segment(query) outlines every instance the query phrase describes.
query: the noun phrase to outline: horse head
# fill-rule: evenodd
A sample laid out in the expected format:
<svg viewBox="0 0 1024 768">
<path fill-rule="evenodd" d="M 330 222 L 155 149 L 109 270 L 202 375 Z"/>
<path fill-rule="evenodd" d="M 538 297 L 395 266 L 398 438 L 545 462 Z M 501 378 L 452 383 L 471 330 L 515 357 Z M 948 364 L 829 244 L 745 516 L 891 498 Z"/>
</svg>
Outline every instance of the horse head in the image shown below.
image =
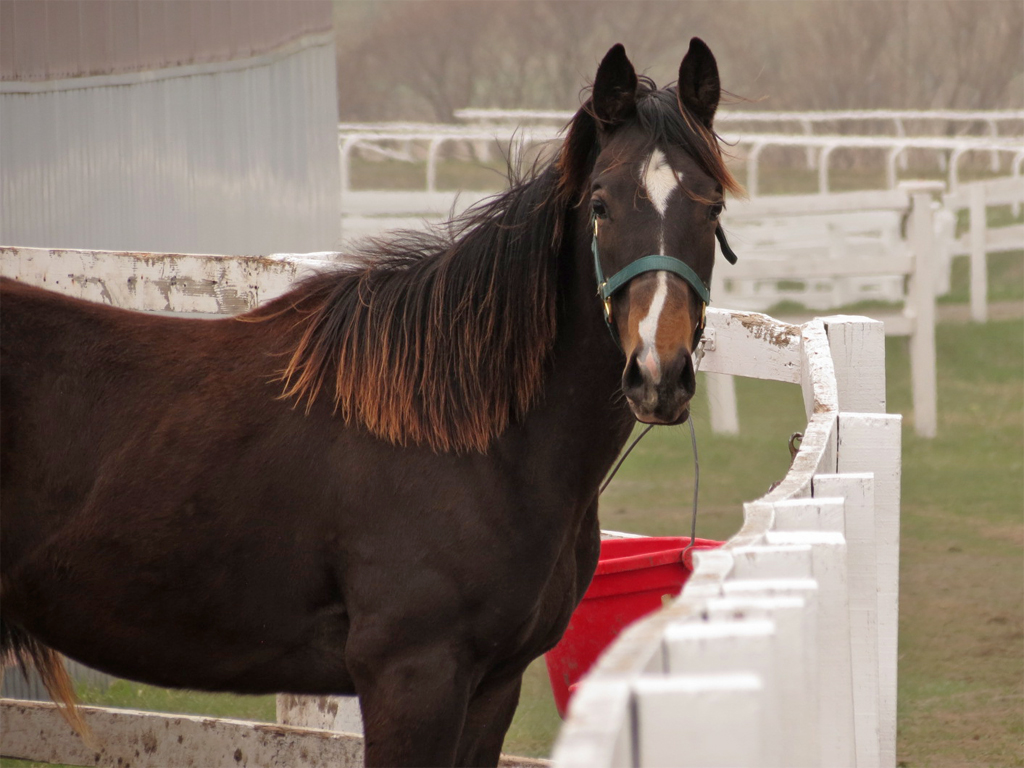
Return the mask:
<svg viewBox="0 0 1024 768">
<path fill-rule="evenodd" d="M 696 384 L 693 356 L 702 334 L 715 253 L 715 240 L 726 191 L 737 192 L 741 189 L 724 165 L 712 125 L 721 92 L 714 55 L 702 41 L 694 37 L 680 67 L 676 88 L 658 90 L 645 78 L 638 78 L 621 44 L 610 49 L 598 68 L 591 99 L 582 111 L 592 116 L 597 153 L 589 178 L 589 224 L 596 277 L 608 327 L 626 357 L 621 390 L 638 421 L 671 425 L 686 421 Z"/>
</svg>

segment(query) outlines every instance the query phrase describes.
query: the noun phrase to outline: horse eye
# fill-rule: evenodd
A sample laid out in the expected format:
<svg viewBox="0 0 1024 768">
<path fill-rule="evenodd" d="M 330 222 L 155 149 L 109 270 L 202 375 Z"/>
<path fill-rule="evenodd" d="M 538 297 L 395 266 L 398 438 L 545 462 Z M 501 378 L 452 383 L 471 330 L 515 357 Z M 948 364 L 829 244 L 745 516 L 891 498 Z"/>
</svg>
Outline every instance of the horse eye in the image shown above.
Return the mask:
<svg viewBox="0 0 1024 768">
<path fill-rule="evenodd" d="M 592 210 L 595 216 L 602 219 L 607 218 L 608 212 L 605 203 L 599 199 L 592 199 L 591 204 Z"/>
<path fill-rule="evenodd" d="M 723 212 L 724 208 L 724 204 L 718 203 L 710 206 L 708 210 L 708 218 L 711 220 L 717 220 Z"/>
</svg>

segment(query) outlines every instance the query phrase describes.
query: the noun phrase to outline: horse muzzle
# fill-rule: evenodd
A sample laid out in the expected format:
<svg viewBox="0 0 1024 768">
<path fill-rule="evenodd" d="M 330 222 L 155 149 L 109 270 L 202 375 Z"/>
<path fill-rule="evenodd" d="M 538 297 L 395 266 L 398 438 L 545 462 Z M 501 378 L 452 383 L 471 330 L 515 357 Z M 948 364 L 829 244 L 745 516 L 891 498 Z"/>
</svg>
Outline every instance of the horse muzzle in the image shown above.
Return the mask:
<svg viewBox="0 0 1024 768">
<path fill-rule="evenodd" d="M 689 404 L 695 392 L 696 386 L 693 358 L 689 350 L 681 349 L 668 361 L 660 359 L 656 351 L 644 346 L 629 355 L 622 377 L 622 391 L 636 419 L 644 423 L 661 424 L 677 424 L 685 422 L 689 415 Z"/>
</svg>

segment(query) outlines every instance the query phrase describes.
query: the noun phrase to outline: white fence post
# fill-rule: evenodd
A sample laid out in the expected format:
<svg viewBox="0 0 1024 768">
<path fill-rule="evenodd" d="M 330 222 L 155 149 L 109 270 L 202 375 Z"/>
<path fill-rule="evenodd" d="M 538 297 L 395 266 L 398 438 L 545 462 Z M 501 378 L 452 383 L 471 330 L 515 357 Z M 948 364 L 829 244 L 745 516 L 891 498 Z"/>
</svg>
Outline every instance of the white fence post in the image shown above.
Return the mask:
<svg viewBox="0 0 1024 768">
<path fill-rule="evenodd" d="M 668 625 L 663 634 L 667 674 L 694 679 L 706 676 L 737 674 L 754 674 L 760 683 L 759 698 L 760 718 L 754 725 L 761 738 L 750 738 L 757 743 L 756 765 L 768 768 L 781 765 L 781 711 L 784 704 L 779 698 L 777 679 L 784 672 L 779 665 L 780 658 L 774 620 L 745 618 L 737 620 L 695 621 Z M 640 765 L 666 765 L 665 759 L 645 759 L 653 751 L 655 743 L 661 755 L 669 755 L 673 731 L 662 733 L 660 739 L 644 739 L 641 726 Z M 725 757 L 720 745 L 736 738 L 734 725 L 727 724 L 719 733 L 703 731 L 701 739 L 719 745 L 719 761 Z M 676 749 L 687 750 L 689 740 L 680 739 Z M 679 722 L 686 719 L 685 709 L 675 714 Z M 679 737 L 678 721 L 674 733 Z"/>
<path fill-rule="evenodd" d="M 915 192 L 912 196 L 913 201 L 909 225 L 910 238 L 914 256 L 914 269 L 911 279 L 910 298 L 914 314 L 914 328 L 910 338 L 911 372 L 915 430 L 922 437 L 935 437 L 937 430 L 937 403 L 935 329 L 935 301 L 933 273 L 934 233 L 931 197 L 927 192 Z"/>
<path fill-rule="evenodd" d="M 715 434 L 739 435 L 738 407 L 734 377 L 730 375 L 706 372 L 704 376 L 704 383 L 708 397 L 711 428 Z"/>
<path fill-rule="evenodd" d="M 854 729 L 846 543 L 842 533 L 828 530 L 804 530 L 776 530 L 768 533 L 767 543 L 777 545 L 810 545 L 812 554 L 813 576 L 822 591 L 819 612 L 819 722 L 824 737 L 820 745 L 821 764 L 825 766 L 855 766 Z M 797 505 L 806 505 L 803 515 L 820 509 L 822 502 L 808 500 L 792 502 Z"/>
<path fill-rule="evenodd" d="M 787 723 L 784 718 L 783 766 L 820 766 L 819 687 L 819 586 L 816 580 L 808 578 L 768 578 L 730 579 L 722 584 L 723 598 L 708 600 L 707 609 L 712 614 L 720 604 L 725 611 L 730 603 L 744 603 L 773 602 L 780 606 L 788 604 L 800 604 L 799 614 L 803 641 L 787 648 L 791 661 L 786 662 L 787 673 L 783 685 L 790 685 L 789 690 L 782 693 L 802 691 L 802 695 L 796 700 L 787 700 L 784 706 L 797 725 L 795 731 L 786 731 Z M 785 611 L 776 607 L 771 616 L 783 629 L 780 642 L 787 637 Z"/>
<path fill-rule="evenodd" d="M 858 764 L 895 766 L 897 675 L 901 417 L 884 413 L 884 342 L 870 322 L 838 317 L 824 319 L 833 355 L 841 413 L 838 420 L 837 470 L 843 477 L 816 477 L 813 484 L 815 497 L 841 495 L 847 499 L 847 538 L 850 549 L 851 617 L 853 665 L 857 673 L 854 695 L 856 711 Z M 866 500 L 869 491 L 851 473 L 872 473 L 872 502 Z M 860 369 L 875 369 L 879 379 L 874 382 L 861 380 Z M 875 587 L 871 590 L 872 568 Z"/>
<path fill-rule="evenodd" d="M 762 683 L 756 675 L 747 673 L 716 675 L 691 675 L 660 678 L 639 678 L 633 683 L 637 728 L 636 768 L 660 768 L 671 765 L 690 765 L 705 768 L 760 768 L 762 764 L 762 712 L 764 708 Z M 686 716 L 700 711 L 700 717 Z"/>
<path fill-rule="evenodd" d="M 844 515 L 847 555 L 849 594 L 851 664 L 853 675 L 853 697 L 857 768 L 879 767 L 881 759 L 879 736 L 879 703 L 880 699 L 877 615 L 878 605 L 877 543 L 874 502 L 874 477 L 869 473 L 838 475 L 817 475 L 813 480 L 813 496 L 817 499 L 843 499 L 845 506 Z"/>
<path fill-rule="evenodd" d="M 895 752 L 887 753 L 888 743 L 894 746 L 896 609 L 894 602 L 898 586 L 898 514 L 898 477 L 895 483 L 896 500 L 892 505 L 893 480 L 890 473 L 883 482 L 890 501 L 884 512 L 876 513 L 874 475 L 848 473 L 876 471 L 899 457 L 899 417 L 885 415 L 884 329 L 879 322 L 863 318 L 836 316 L 823 319 L 833 356 L 840 409 L 837 470 L 846 474 L 839 476 L 818 475 L 813 482 L 813 496 L 840 496 L 847 500 L 846 535 L 849 549 L 852 662 L 855 672 L 854 696 L 858 765 L 893 765 Z M 884 424 L 882 435 L 858 443 L 860 432 L 877 426 Z M 877 463 L 864 460 L 876 449 L 880 455 Z M 865 421 L 864 413 L 880 414 Z M 884 605 L 886 618 L 878 618 Z"/>
<path fill-rule="evenodd" d="M 817 764 L 817 742 L 808 738 L 817 719 L 815 679 L 808 671 L 813 668 L 816 639 L 816 613 L 810 603 L 814 596 L 769 594 L 766 589 L 759 595 L 756 590 L 753 594 L 708 599 L 704 610 L 712 621 L 769 620 L 774 624 L 776 636 L 773 649 L 775 704 L 778 708 L 780 741 L 778 751 L 780 764 L 789 768 L 807 768 Z"/>
<path fill-rule="evenodd" d="M 823 318 L 834 365 L 839 407 L 839 411 L 872 412 L 884 413 L 886 405 L 885 338 L 884 323 L 864 317 L 838 315 Z"/>
<path fill-rule="evenodd" d="M 879 673 L 879 736 L 882 766 L 895 766 L 899 568 L 901 453 L 901 416 L 897 414 L 861 414 L 841 413 L 839 421 L 838 473 L 873 473 L 874 489 L 877 590 L 877 614 Z"/>
<path fill-rule="evenodd" d="M 987 237 L 987 223 L 985 185 L 979 183 L 969 185 L 969 232 L 970 252 L 969 256 L 970 266 L 970 309 L 971 319 L 976 322 L 987 322 L 987 296 L 988 292 L 986 243 Z"/>
</svg>

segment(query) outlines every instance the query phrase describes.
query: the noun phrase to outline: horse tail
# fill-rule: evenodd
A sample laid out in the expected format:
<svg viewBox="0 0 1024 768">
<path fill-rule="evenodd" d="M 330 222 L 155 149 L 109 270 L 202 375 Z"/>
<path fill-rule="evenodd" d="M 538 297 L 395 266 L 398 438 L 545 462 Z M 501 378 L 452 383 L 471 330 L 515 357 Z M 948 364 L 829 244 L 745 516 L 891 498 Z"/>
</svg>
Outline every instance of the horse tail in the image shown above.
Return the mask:
<svg viewBox="0 0 1024 768">
<path fill-rule="evenodd" d="M 16 663 L 27 678 L 29 662 L 35 667 L 47 691 L 65 720 L 90 748 L 96 748 L 96 740 L 77 707 L 74 687 L 64 663 L 63 657 L 56 651 L 44 645 L 22 629 L 7 622 L 0 622 L 0 681 L 5 666 Z"/>
</svg>

